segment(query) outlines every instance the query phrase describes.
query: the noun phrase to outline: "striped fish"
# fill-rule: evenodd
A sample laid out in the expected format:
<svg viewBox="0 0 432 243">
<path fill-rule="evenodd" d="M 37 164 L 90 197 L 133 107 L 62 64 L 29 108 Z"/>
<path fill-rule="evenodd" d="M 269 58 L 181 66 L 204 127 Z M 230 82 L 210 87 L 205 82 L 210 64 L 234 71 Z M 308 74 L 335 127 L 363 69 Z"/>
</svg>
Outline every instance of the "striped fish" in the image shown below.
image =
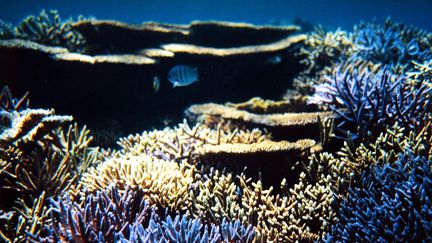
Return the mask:
<svg viewBox="0 0 432 243">
<path fill-rule="evenodd" d="M 190 66 L 184 65 L 175 65 L 170 71 L 167 78 L 173 85 L 173 87 L 184 86 L 190 85 L 191 84 L 197 81 L 199 76 L 197 69 Z"/>
</svg>

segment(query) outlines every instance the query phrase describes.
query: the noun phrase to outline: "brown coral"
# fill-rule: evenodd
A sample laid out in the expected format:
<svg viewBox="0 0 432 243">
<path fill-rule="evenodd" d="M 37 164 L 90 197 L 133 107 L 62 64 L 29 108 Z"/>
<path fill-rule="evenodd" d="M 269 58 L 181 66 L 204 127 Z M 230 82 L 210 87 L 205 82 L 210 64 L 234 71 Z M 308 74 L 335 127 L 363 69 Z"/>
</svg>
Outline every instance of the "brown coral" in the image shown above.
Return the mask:
<svg viewBox="0 0 432 243">
<path fill-rule="evenodd" d="M 0 226 L 1 237 L 7 241 L 15 239 L 19 242 L 26 240 L 25 233 L 38 234 L 43 231 L 47 218 L 47 198 L 59 195 L 64 192 L 71 189 L 80 189 L 76 183 L 85 169 L 97 160 L 97 148 L 88 147 L 90 142 L 89 131 L 85 129 L 80 129 L 75 125 L 70 126 L 68 130 L 62 130 L 72 120 L 72 116 L 62 116 L 54 115 L 54 110 L 29 109 L 22 104 L 28 104 L 25 97 L 18 100 L 11 98 L 9 91 L 2 93 L 0 98 L 2 107 L 0 113 L 2 133 L 0 135 L 0 175 L 1 193 L 10 195 L 1 204 L 1 209 L 10 212 L 10 218 Z"/>
</svg>

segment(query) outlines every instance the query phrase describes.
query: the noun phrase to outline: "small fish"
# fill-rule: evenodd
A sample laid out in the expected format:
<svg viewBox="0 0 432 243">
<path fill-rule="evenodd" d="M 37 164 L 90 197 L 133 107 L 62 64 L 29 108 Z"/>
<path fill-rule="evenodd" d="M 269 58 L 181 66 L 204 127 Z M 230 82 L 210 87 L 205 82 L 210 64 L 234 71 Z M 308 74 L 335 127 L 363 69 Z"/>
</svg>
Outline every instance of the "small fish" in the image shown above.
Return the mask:
<svg viewBox="0 0 432 243">
<path fill-rule="evenodd" d="M 153 79 L 153 90 L 154 88 L 155 92 L 159 92 L 158 91 L 160 87 L 160 81 L 158 77 L 156 76 L 154 76 Z"/>
<path fill-rule="evenodd" d="M 282 59 L 280 55 L 277 55 L 270 57 L 267 59 L 266 59 L 265 63 L 268 64 L 274 64 L 272 65 L 278 64 L 282 62 Z"/>
<path fill-rule="evenodd" d="M 168 79 L 173 85 L 173 87 L 182 86 L 186 86 L 198 81 L 199 74 L 196 68 L 190 67 L 192 66 L 182 65 L 175 65 L 170 71 L 168 75 Z"/>
</svg>

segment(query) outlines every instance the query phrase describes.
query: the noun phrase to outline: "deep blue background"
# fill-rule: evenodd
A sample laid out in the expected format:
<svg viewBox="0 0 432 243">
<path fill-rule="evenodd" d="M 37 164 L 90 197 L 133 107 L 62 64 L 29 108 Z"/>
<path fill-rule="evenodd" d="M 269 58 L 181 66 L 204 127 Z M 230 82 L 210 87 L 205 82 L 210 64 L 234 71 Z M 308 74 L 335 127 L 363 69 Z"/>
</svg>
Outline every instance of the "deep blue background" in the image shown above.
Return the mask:
<svg viewBox="0 0 432 243">
<path fill-rule="evenodd" d="M 80 14 L 87 16 L 91 15 L 99 19 L 114 19 L 132 23 L 138 23 L 149 20 L 173 23 L 187 23 L 192 20 L 210 20 L 208 19 L 249 22 L 259 24 L 268 24 L 275 20 L 291 20 L 298 17 L 304 20 L 322 24 L 328 28 L 332 29 L 340 26 L 344 29 L 351 30 L 353 25 L 358 23 L 362 20 L 371 20 L 375 18 L 382 22 L 389 14 L 394 20 L 416 25 L 432 31 L 432 0 L 353 0 L 332 0 L 328 1 L 322 0 L 305 1 L 299 0 L 187 0 L 180 1 L 170 0 L 100 0 L 96 1 L 84 0 L 0 0 L 0 19 L 16 23 L 27 15 L 37 13 L 42 9 L 58 9 L 62 17 L 76 16 Z"/>
</svg>

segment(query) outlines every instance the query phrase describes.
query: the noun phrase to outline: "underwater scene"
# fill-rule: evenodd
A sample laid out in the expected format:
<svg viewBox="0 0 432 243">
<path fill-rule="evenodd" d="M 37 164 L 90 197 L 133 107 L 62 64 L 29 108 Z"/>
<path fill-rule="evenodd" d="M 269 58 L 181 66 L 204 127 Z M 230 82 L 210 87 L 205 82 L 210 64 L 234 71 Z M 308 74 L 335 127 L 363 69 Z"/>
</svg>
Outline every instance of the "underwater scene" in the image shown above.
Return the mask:
<svg viewBox="0 0 432 243">
<path fill-rule="evenodd" d="M 180 242 L 184 243 L 227 242 L 432 242 L 432 1 L 297 1 L 291 0 L 161 1 L 116 0 L 98 1 L 0 1 L 0 242 Z"/>
</svg>

